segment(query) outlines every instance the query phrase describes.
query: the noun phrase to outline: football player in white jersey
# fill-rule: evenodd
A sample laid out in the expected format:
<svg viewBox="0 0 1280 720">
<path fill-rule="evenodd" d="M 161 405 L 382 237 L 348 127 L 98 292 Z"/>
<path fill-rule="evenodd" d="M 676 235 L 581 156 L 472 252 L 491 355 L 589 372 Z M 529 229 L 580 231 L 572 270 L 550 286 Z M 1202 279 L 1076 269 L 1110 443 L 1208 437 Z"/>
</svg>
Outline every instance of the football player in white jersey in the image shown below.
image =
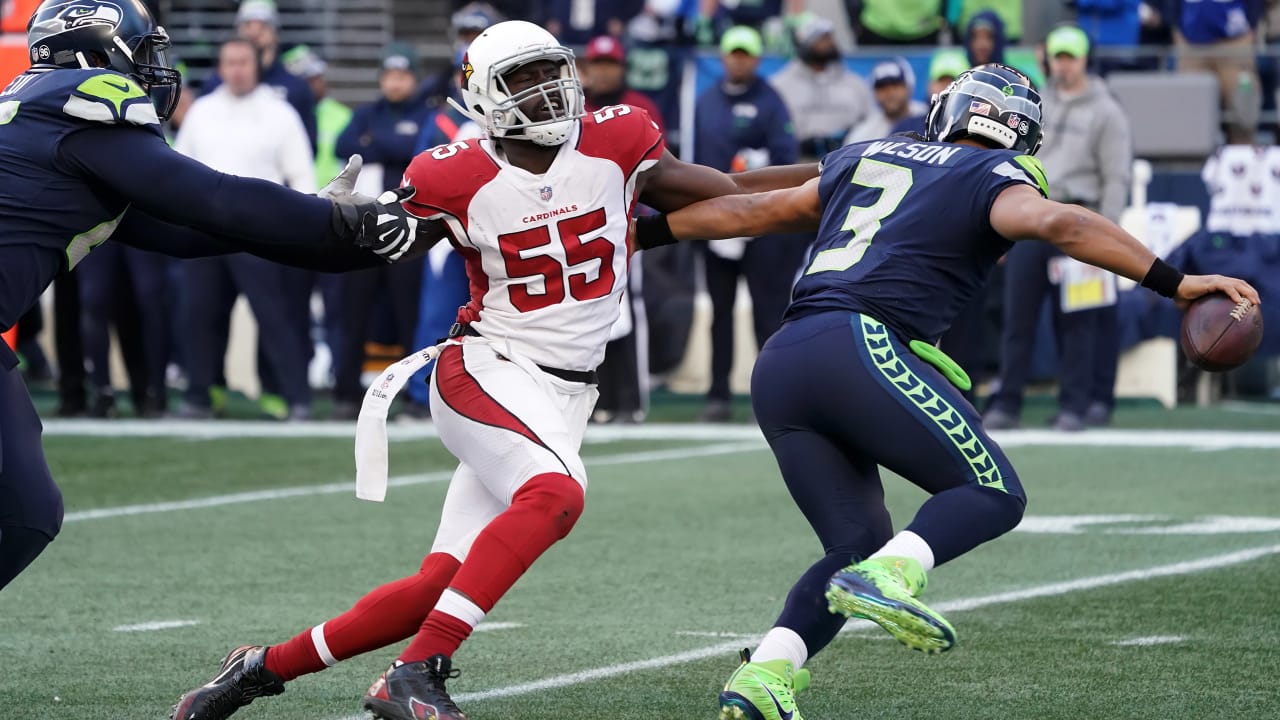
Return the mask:
<svg viewBox="0 0 1280 720">
<path fill-rule="evenodd" d="M 173 716 L 181 720 L 222 720 L 257 697 L 282 693 L 286 681 L 412 636 L 412 642 L 366 694 L 363 706 L 384 720 L 465 719 L 445 690 L 446 679 L 456 676 L 450 658 L 489 610 L 544 551 L 569 532 L 582 511 L 587 478 L 578 450 L 596 397 L 594 367 L 601 361 L 611 325 L 616 321 L 629 258 L 628 226 L 636 201 L 667 212 L 706 198 L 800 185 L 817 174 L 817 165 L 774 168 L 733 175 L 679 161 L 665 149 L 662 135 L 643 110 L 621 104 L 586 114 L 572 53 L 541 27 L 514 20 L 492 26 L 474 40 L 462 62 L 462 109 L 487 131 L 484 139 L 459 141 L 423 152 L 410 166 L 403 181 L 418 190 L 404 208 L 439 227 L 439 234 L 464 256 L 473 291 L 438 358 L 431 385 L 431 408 L 442 442 L 461 461 L 449 487 L 435 540 L 418 573 L 372 590 L 345 613 L 276 646 L 243 646 L 230 652 L 213 681 L 182 696 Z M 392 237 L 374 250 L 392 257 L 413 241 Z"/>
</svg>

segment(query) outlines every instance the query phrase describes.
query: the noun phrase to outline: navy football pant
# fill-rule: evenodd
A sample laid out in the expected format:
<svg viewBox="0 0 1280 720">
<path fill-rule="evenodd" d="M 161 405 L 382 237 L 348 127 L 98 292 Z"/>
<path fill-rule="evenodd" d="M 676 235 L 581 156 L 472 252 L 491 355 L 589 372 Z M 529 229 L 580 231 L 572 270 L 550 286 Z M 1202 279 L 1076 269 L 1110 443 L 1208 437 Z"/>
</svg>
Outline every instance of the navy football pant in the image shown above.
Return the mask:
<svg viewBox="0 0 1280 720">
<path fill-rule="evenodd" d="M 52 478 L 41 448 L 41 423 L 17 369 L 0 370 L 0 589 L 6 585 L 31 562 L 57 534 L 62 524 L 63 508 L 61 494 Z"/>
<path fill-rule="evenodd" d="M 846 312 L 829 312 L 789 321 L 770 339 L 759 356 L 752 376 L 752 401 L 757 420 L 774 454 L 791 495 L 821 540 L 825 554 L 794 586 L 777 625 L 793 629 L 805 640 L 811 655 L 829 643 L 845 620 L 827 612 L 823 592 L 832 573 L 875 552 L 894 535 L 878 470 L 882 465 L 931 494 L 907 528 L 922 537 L 933 550 L 937 565 L 948 561 L 1014 528 L 1022 517 L 1026 496 L 1004 453 L 983 430 L 978 413 L 934 367 L 916 356 L 878 320 Z"/>
</svg>

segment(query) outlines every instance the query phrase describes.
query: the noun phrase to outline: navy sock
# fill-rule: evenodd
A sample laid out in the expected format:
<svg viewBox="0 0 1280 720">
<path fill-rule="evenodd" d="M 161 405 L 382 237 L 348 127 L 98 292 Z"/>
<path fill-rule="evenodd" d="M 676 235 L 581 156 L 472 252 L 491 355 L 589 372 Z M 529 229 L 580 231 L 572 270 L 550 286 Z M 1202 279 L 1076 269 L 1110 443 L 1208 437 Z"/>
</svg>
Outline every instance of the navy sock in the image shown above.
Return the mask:
<svg viewBox="0 0 1280 720">
<path fill-rule="evenodd" d="M 2 589 L 33 561 L 52 540 L 43 532 L 23 527 L 0 526 L 0 589 Z"/>
<path fill-rule="evenodd" d="M 825 593 L 828 582 L 833 574 L 856 561 L 849 551 L 836 551 L 826 555 L 807 570 L 796 583 L 788 595 L 782 612 L 774 626 L 794 630 L 804 641 L 810 657 L 814 656 L 834 638 L 846 622 L 846 618 L 829 612 Z"/>
<path fill-rule="evenodd" d="M 934 553 L 935 565 L 940 565 L 968 551 L 1013 529 L 1021 520 L 1026 503 L 1025 496 L 975 484 L 967 484 L 938 493 L 924 503 L 907 529 L 917 534 L 927 542 Z"/>
</svg>

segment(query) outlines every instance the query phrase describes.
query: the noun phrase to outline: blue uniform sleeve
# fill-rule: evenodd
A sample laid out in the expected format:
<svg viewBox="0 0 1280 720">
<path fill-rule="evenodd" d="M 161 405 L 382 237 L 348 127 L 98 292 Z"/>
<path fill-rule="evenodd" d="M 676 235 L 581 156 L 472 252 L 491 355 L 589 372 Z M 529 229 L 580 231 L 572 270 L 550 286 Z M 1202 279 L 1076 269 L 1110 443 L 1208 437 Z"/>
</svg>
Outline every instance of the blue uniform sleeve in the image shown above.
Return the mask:
<svg viewBox="0 0 1280 720">
<path fill-rule="evenodd" d="M 336 272 L 381 266 L 385 262 L 368 251 L 353 246 L 332 241 L 313 247 L 288 247 L 246 240 L 231 242 L 192 228 L 163 221 L 137 209 L 130 209 L 110 239 L 138 248 L 180 258 L 194 258 L 246 252 L 277 262 L 296 267 L 325 272 Z"/>
<path fill-rule="evenodd" d="M 219 173 L 171 149 L 159 136 L 124 127 L 99 127 L 73 133 L 58 143 L 57 160 L 64 169 L 126 199 L 132 207 L 157 219 L 207 232 L 234 246 L 267 245 L 300 248 L 332 247 L 340 241 L 332 225 L 333 207 L 328 200 L 297 192 L 270 182 Z"/>
</svg>

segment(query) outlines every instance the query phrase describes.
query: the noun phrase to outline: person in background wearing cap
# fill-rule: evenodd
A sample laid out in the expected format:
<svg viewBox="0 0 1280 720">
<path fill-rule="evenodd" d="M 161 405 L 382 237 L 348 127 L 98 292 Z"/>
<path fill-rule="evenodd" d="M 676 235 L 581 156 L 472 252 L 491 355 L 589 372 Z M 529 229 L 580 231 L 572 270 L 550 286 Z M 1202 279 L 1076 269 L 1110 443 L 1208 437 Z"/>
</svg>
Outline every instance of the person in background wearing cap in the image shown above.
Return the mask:
<svg viewBox="0 0 1280 720">
<path fill-rule="evenodd" d="M 694 162 L 727 172 L 795 163 L 798 157 L 798 144 L 788 109 L 779 93 L 757 73 L 764 44 L 759 33 L 750 27 L 736 26 L 726 31 L 719 45 L 725 76 L 698 98 L 695 111 Z M 777 328 L 789 299 L 792 281 L 803 259 L 806 244 L 790 236 L 767 236 L 748 241 L 736 239 L 705 245 L 704 264 L 707 289 L 713 304 L 711 383 L 702 419 L 710 422 L 731 420 L 731 394 L 729 380 L 733 359 L 734 303 L 740 276 L 745 277 L 751 294 L 757 345 L 761 346 Z"/>
<path fill-rule="evenodd" d="M 793 119 L 803 158 L 819 159 L 827 153 L 841 146 L 850 129 L 866 119 L 873 112 L 873 101 L 866 83 L 843 63 L 834 38 L 834 25 L 825 18 L 810 14 L 801 18 L 794 31 L 795 57 L 770 78 L 770 82 L 785 102 Z"/>
<path fill-rule="evenodd" d="M 862 0 L 860 10 L 855 20 L 858 41 L 860 45 L 937 45 L 943 23 L 944 0 Z"/>
<path fill-rule="evenodd" d="M 243 0 L 236 15 L 237 35 L 248 41 L 257 49 L 260 68 L 259 78 L 262 84 L 276 89 L 294 109 L 302 120 L 312 147 L 316 147 L 316 131 L 315 98 L 307 82 L 289 72 L 281 61 L 278 31 L 279 19 L 277 7 L 273 0 Z M 208 94 L 214 91 L 223 81 L 216 71 L 206 79 L 201 94 Z"/>
<path fill-rule="evenodd" d="M 953 49 L 941 49 L 934 53 L 929 66 L 929 82 L 927 88 L 927 97 L 931 98 L 939 94 L 949 86 L 954 79 L 970 68 L 964 53 Z M 925 113 L 914 114 L 896 123 L 891 129 L 892 134 L 907 132 L 913 132 L 924 135 L 927 109 Z"/>
<path fill-rule="evenodd" d="M 655 103 L 647 96 L 628 87 L 626 83 L 626 56 L 622 43 L 613 36 L 604 35 L 593 38 L 586 48 L 583 80 L 586 111 L 593 112 L 607 106 L 623 104 L 635 106 L 644 109 L 665 135 L 666 127 L 662 115 Z"/>
<path fill-rule="evenodd" d="M 354 111 L 351 121 L 336 141 L 338 157 L 361 154 L 366 162 L 359 181 L 370 183 L 364 193 L 374 197 L 388 188 L 397 186 L 415 155 L 419 136 L 431 113 L 430 108 L 414 99 L 417 83 L 415 55 L 411 46 L 403 43 L 392 43 L 385 52 L 379 78 L 381 98 Z M 382 287 L 388 290 L 397 343 L 411 351 L 421 294 L 423 258 L 342 275 L 342 320 L 339 351 L 336 361 L 334 418 L 355 419 L 365 392 L 360 383 L 365 357 L 364 345 L 369 336 L 371 311 Z"/>
<path fill-rule="evenodd" d="M 1055 428 L 1068 432 L 1108 424 L 1113 404 L 1119 340 L 1115 302 L 1108 306 L 1068 311 L 1062 309 L 1060 287 L 1051 284 L 1050 262 L 1062 254 L 1038 243 L 1017 243 L 1008 254 L 1005 269 L 1005 315 L 1001 346 L 1001 380 L 983 419 L 988 430 L 1018 427 L 1024 387 L 1027 383 L 1040 308 L 1047 296 L 1051 304 L 1058 340 L 1060 376 L 1059 412 L 1054 421 Z M 1051 199 L 1086 206 L 1116 223 L 1126 203 L 1133 158 L 1129 121 L 1100 78 L 1086 74 L 1090 40 L 1077 26 L 1065 25 L 1054 29 L 1045 40 L 1051 80 L 1043 95 L 1044 143 L 1038 154 L 1050 179 Z"/>
<path fill-rule="evenodd" d="M 875 64 L 871 73 L 871 79 L 878 109 L 851 130 L 845 140 L 847 144 L 885 137 L 891 133 L 894 126 L 910 117 L 927 113 L 927 106 L 911 97 L 914 90 L 915 76 L 910 64 L 901 56 Z"/>
<path fill-rule="evenodd" d="M 303 348 L 309 349 L 308 325 L 292 316 L 285 266 L 243 253 L 232 255 L 188 260 L 184 267 L 186 357 L 189 383 L 179 415 L 190 419 L 213 416 L 211 391 L 220 372 L 226 349 L 225 330 L 231 306 L 220 301 L 226 296 L 245 295 L 259 324 L 259 347 L 266 364 L 259 363 L 259 373 L 266 391 L 268 367 L 274 370 L 286 405 L 282 416 L 306 420 L 310 415 L 310 391 L 305 374 L 297 371 L 308 363 Z M 172 146 L 177 151 L 221 172 L 276 182 L 301 192 L 316 191 L 312 152 L 302 122 L 292 107 L 259 80 L 256 48 L 250 41 L 240 38 L 225 42 L 219 52 L 219 72 L 225 82 L 192 104 Z"/>
<path fill-rule="evenodd" d="M 451 62 L 426 79 L 417 91 L 417 98 L 429 107 L 446 107 L 446 98 L 453 96 L 456 100 L 460 99 L 457 94 L 458 75 L 466 49 L 479 34 L 492 25 L 505 20 L 505 16 L 487 2 L 470 2 L 460 8 L 450 17 L 450 32 L 453 42 L 453 57 Z"/>
</svg>

